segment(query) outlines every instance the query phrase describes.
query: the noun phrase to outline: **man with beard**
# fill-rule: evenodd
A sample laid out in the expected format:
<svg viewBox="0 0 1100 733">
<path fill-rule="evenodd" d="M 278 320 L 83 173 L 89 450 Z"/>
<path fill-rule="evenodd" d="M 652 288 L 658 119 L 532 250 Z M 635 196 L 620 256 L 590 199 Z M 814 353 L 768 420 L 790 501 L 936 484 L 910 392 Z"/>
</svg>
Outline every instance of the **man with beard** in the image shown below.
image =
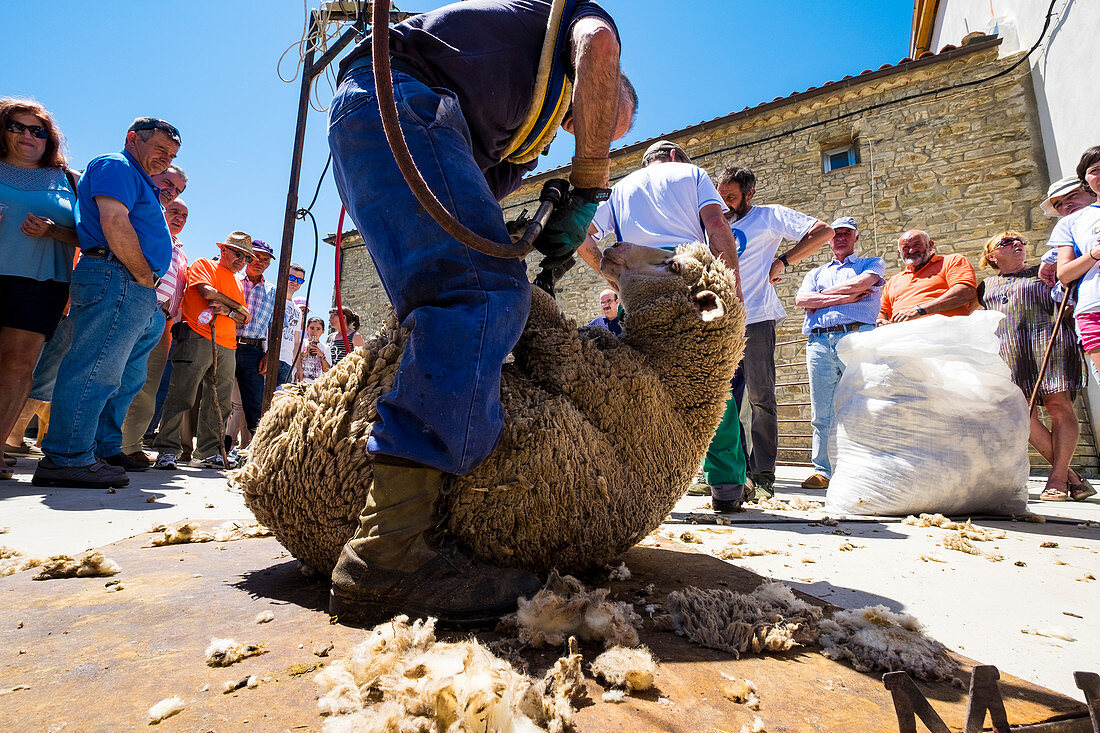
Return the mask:
<svg viewBox="0 0 1100 733">
<path fill-rule="evenodd" d="M 784 272 L 792 265 L 815 254 L 835 233 L 825 222 L 784 206 L 773 204 L 753 205 L 756 179 L 752 170 L 729 164 L 718 176 L 717 189 L 729 211 L 728 215 L 736 243 L 747 321 L 745 354 L 733 384 L 734 395 L 743 388 L 751 405 L 751 447 L 748 458 L 748 477 L 752 480 L 757 498 L 773 496 L 778 435 L 774 354 L 776 325 L 787 315 L 773 286 L 782 281 Z M 704 467 L 704 476 L 708 475 L 707 462 L 735 467 L 737 459 L 733 446 L 740 443 L 732 439 L 733 432 L 741 429 L 738 414 L 731 403 L 711 444 Z M 795 241 L 794 246 L 776 256 L 784 240 Z"/>
<path fill-rule="evenodd" d="M 906 264 L 906 269 L 888 279 L 883 289 L 878 324 L 897 323 L 933 314 L 952 316 L 969 314 L 976 297 L 976 276 L 972 264 L 961 254 L 939 255 L 935 253 L 935 243 L 925 231 L 909 230 L 900 237 L 897 246 L 899 257 Z"/>
</svg>

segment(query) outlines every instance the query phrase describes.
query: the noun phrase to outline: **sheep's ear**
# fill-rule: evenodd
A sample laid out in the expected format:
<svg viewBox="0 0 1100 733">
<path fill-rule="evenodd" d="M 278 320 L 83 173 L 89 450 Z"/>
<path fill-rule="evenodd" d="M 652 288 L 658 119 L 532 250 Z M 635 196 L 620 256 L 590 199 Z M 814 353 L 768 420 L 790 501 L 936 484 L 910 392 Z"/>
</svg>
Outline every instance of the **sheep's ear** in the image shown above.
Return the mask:
<svg viewBox="0 0 1100 733">
<path fill-rule="evenodd" d="M 725 314 L 725 309 L 724 304 L 720 297 L 714 292 L 709 290 L 705 290 L 695 294 L 694 299 L 695 305 L 703 321 L 708 322 L 722 318 Z"/>
</svg>

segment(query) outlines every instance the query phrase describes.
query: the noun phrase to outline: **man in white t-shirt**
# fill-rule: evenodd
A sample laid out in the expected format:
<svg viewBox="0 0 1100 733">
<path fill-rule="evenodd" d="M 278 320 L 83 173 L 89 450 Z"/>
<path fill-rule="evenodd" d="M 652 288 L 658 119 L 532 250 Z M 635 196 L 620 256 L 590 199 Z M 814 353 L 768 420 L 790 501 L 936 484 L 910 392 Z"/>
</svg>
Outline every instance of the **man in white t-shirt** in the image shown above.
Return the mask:
<svg viewBox="0 0 1100 733">
<path fill-rule="evenodd" d="M 289 275 L 284 316 L 284 324 L 281 336 L 278 372 L 278 384 L 285 384 L 292 381 L 292 366 L 299 349 L 302 327 L 302 311 L 294 302 L 293 298 L 304 282 L 305 278 L 304 268 L 297 264 L 291 263 L 289 270 Z"/>
<path fill-rule="evenodd" d="M 752 205 L 756 181 L 752 170 L 729 164 L 718 176 L 717 189 L 729 211 L 730 225 L 736 241 L 747 317 L 746 347 L 741 370 L 748 399 L 752 407 L 751 430 L 752 449 L 749 458 L 749 475 L 759 496 L 773 496 L 778 433 L 774 356 L 776 324 L 787 316 L 774 287 L 790 266 L 818 252 L 833 237 L 834 231 L 823 221 L 780 205 Z M 736 415 L 728 409 L 714 441 L 719 441 L 740 428 Z M 776 256 L 784 240 L 795 241 L 794 246 Z"/>
<path fill-rule="evenodd" d="M 643 155 L 643 168 L 628 175 L 613 186 L 608 200 L 600 204 L 589 228 L 587 238 L 578 251 L 582 259 L 599 273 L 600 251 L 596 243 L 609 234 L 619 241 L 673 250 L 679 245 L 692 242 L 708 242 L 710 249 L 738 276 L 738 294 L 741 294 L 735 241 L 724 215 L 726 208 L 708 174 L 693 164 L 681 145 L 663 139 L 650 146 Z M 710 487 L 713 509 L 717 512 L 737 511 L 744 496 L 745 467 L 743 459 L 739 465 L 703 473 Z M 735 452 L 741 456 L 742 449 L 738 439 Z"/>
<path fill-rule="evenodd" d="M 662 140 L 650 146 L 643 155 L 643 167 L 625 177 L 613 186 L 608 200 L 600 204 L 588 230 L 588 236 L 577 252 L 598 273 L 600 256 L 599 241 L 610 234 L 620 241 L 672 250 L 682 243 L 707 242 L 712 252 L 736 273 L 738 266 L 734 240 L 723 216 L 726 208 L 707 173 L 695 165 L 681 146 L 670 141 Z"/>
</svg>

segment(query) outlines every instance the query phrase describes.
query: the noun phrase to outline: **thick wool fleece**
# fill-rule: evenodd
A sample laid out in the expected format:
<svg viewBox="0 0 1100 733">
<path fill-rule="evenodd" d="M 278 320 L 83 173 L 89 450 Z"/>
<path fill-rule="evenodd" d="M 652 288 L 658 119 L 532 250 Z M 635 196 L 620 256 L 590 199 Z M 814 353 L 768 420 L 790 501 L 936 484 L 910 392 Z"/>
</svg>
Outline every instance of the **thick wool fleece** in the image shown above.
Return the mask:
<svg viewBox="0 0 1100 733">
<path fill-rule="evenodd" d="M 493 452 L 471 475 L 458 477 L 444 489 L 443 508 L 451 532 L 480 558 L 496 564 L 541 571 L 577 572 L 609 562 L 657 527 L 689 485 L 723 414 L 732 376 L 744 350 L 744 314 L 730 272 L 701 244 L 681 246 L 670 267 L 625 271 L 620 278 L 620 299 L 626 312 L 622 339 L 600 328 L 577 327 L 544 292 L 533 288 L 531 313 L 513 360 L 502 368 L 501 398 L 505 417 L 502 437 Z M 372 458 L 365 449 L 378 397 L 391 389 L 406 336 L 392 317 L 367 343 L 311 385 L 294 387 L 266 413 L 255 435 L 249 464 L 231 476 L 255 515 L 301 562 L 329 575 L 345 542 L 354 532 L 372 480 Z M 719 299 L 721 309 L 705 313 Z"/>
</svg>

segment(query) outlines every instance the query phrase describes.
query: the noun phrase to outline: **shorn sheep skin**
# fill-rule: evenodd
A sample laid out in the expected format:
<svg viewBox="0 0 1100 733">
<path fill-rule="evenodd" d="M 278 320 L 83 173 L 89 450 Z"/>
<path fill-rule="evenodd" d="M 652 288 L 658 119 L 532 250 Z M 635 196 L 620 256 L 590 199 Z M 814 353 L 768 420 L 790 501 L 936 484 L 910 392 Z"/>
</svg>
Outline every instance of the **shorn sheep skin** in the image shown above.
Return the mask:
<svg viewBox="0 0 1100 733">
<path fill-rule="evenodd" d="M 701 244 L 683 245 L 674 253 L 623 243 L 605 251 L 602 272 L 618 282 L 625 314 L 621 339 L 601 327 L 577 327 L 543 291 L 532 287 L 532 306 L 526 328 L 502 374 L 503 434 L 493 453 L 471 474 L 445 482 L 443 515 L 452 534 L 476 555 L 492 563 L 543 572 L 552 568 L 573 573 L 610 562 L 658 526 L 687 488 L 721 419 L 729 392 L 729 383 L 744 349 L 745 315 L 730 271 Z M 280 394 L 257 428 L 248 465 L 230 476 L 256 516 L 302 564 L 329 576 L 344 543 L 352 536 L 372 481 L 372 457 L 365 449 L 378 397 L 391 389 L 406 336 L 392 317 L 369 341 L 312 384 L 292 386 Z"/>
</svg>

